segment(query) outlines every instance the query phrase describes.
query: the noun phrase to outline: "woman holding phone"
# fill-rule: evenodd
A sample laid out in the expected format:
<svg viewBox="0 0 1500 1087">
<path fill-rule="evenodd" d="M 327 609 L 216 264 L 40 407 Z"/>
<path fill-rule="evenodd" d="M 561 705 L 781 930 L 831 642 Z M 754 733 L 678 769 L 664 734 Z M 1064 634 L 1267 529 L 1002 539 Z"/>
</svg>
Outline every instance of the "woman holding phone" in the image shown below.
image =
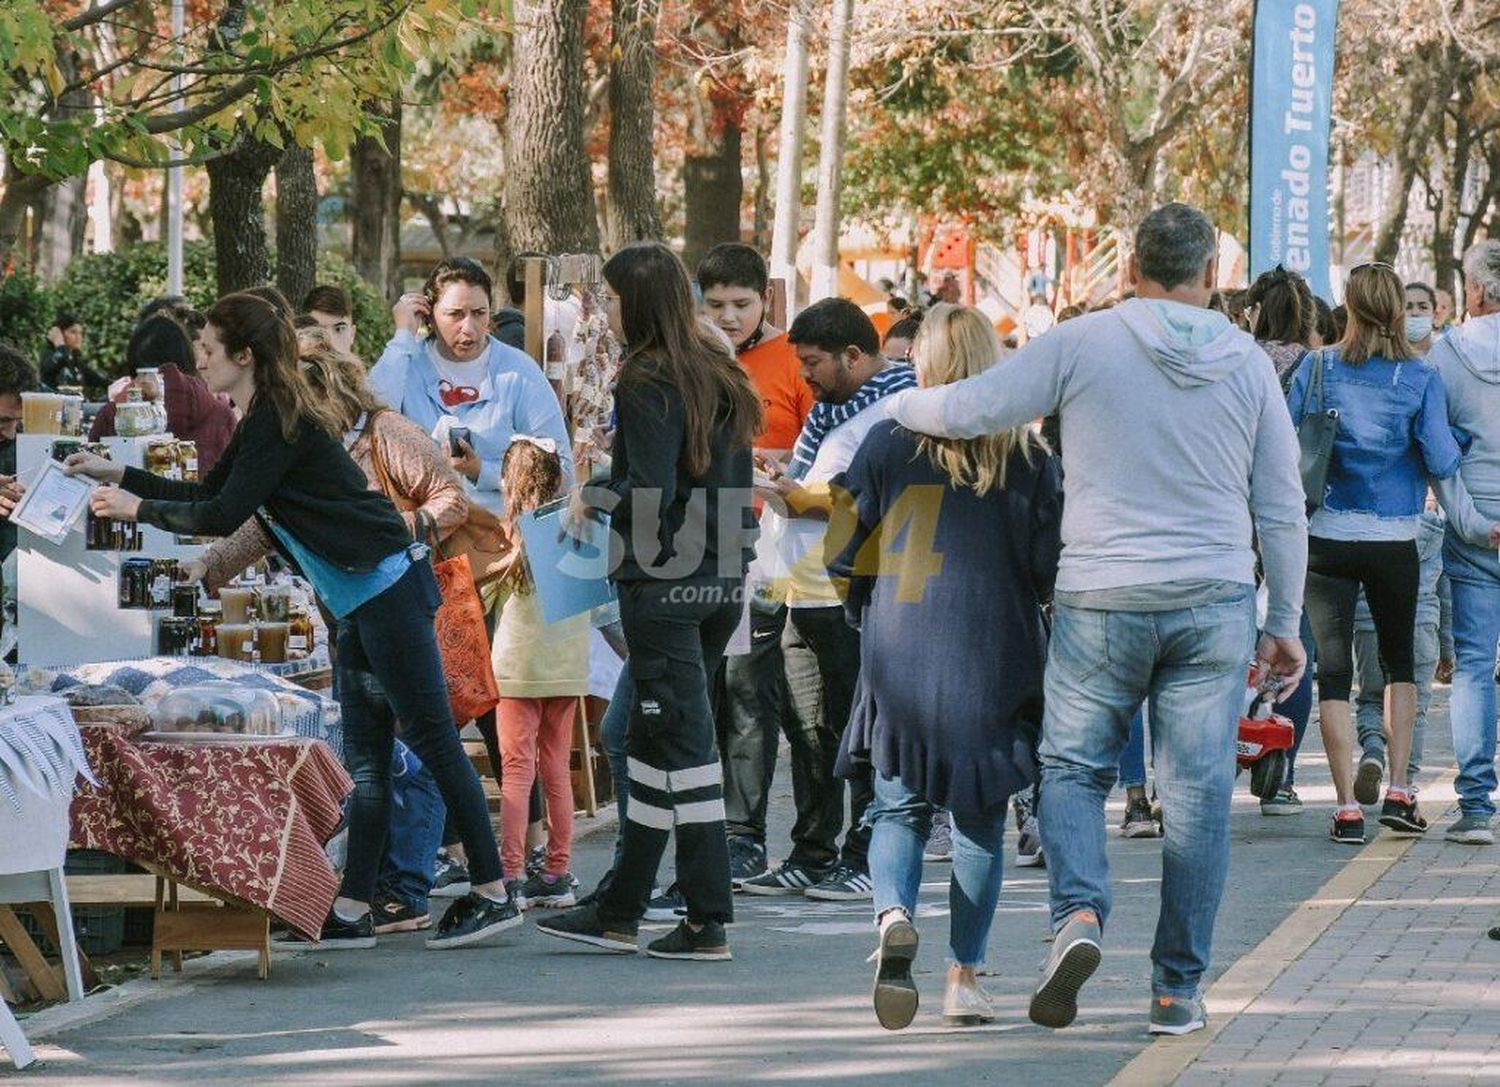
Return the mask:
<svg viewBox="0 0 1500 1087">
<path fill-rule="evenodd" d="M 179 534 L 226 536 L 254 517 L 310 581 L 337 621 L 337 683 L 345 733 L 345 759 L 354 780 L 347 863 L 342 886 L 320 936 L 323 948 L 363 948 L 375 943 L 370 909 L 389 820 L 393 735 L 389 715 L 372 702 L 380 688 L 403 724 L 405 740 L 430 770 L 461 835 L 473 866 L 473 888 L 449 909 L 426 946 L 447 949 L 481 943 L 523 920 L 504 889 L 499 853 L 481 785 L 460 743 L 452 717 L 433 624 L 440 596 L 430 565 L 389 498 L 375 490 L 343 446 L 344 420 L 328 399 L 315 393 L 298 367 L 298 342 L 291 323 L 266 299 L 242 292 L 224 297 L 209 310 L 203 335 L 205 380 L 215 392 L 228 394 L 245 415 L 219 462 L 200 483 L 169 480 L 83 452 L 68 458 L 66 471 L 105 483 L 90 496 L 96 515 L 142 522 Z"/>
<path fill-rule="evenodd" d="M 480 262 L 457 256 L 435 265 L 421 293 L 404 293 L 393 308 L 396 332 L 368 376 L 375 396 L 426 430 L 449 458 L 473 501 L 500 516 L 505 514 L 501 461 L 515 434 L 529 434 L 554 440 L 561 456 L 565 488 L 574 485 L 572 446 L 557 397 L 537 362 L 523 352 L 502 343 L 491 335 L 493 284 Z M 446 895 L 471 883 L 456 828 L 450 819 L 439 860 L 435 894 Z M 476 720 L 493 767 L 502 765 L 493 710 Z M 496 594 L 492 589 L 483 597 L 493 633 Z M 538 824 L 542 817 L 540 791 L 535 792 L 531 823 Z"/>
</svg>

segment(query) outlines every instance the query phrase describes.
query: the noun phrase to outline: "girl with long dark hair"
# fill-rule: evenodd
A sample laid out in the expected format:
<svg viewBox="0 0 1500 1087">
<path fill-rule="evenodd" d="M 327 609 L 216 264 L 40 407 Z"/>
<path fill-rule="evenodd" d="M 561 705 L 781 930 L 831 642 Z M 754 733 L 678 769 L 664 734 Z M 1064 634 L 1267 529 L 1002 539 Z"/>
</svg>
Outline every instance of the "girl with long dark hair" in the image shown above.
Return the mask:
<svg viewBox="0 0 1500 1087">
<path fill-rule="evenodd" d="M 635 693 L 628 729 L 630 806 L 623 824 L 620 863 L 592 902 L 537 925 L 548 934 L 617 952 L 637 951 L 636 935 L 671 828 L 677 829 L 677 879 L 688 913 L 675 930 L 647 946 L 648 956 L 719 961 L 730 957 L 723 927 L 733 916 L 720 767 L 707 687 L 741 614 L 744 576 L 751 540 L 752 441 L 761 428 L 761 401 L 728 347 L 698 322 L 686 272 L 676 255 L 660 243 L 642 243 L 621 250 L 604 265 L 609 323 L 627 348 L 616 390 L 617 424 L 610 475 L 574 497 L 574 520 L 608 510 L 616 548 L 614 573 Z"/>
<path fill-rule="evenodd" d="M 426 945 L 443 949 L 476 944 L 522 922 L 504 888 L 498 849 L 481 786 L 460 744 L 451 714 L 434 629 L 439 592 L 430 566 L 388 497 L 374 490 L 342 444 L 346 420 L 330 399 L 316 395 L 298 368 L 298 341 L 289 320 L 261 295 L 229 294 L 208 310 L 203 374 L 212 390 L 228 394 L 245 415 L 222 458 L 200 483 L 171 481 L 85 453 L 69 458 L 67 470 L 103 482 L 90 499 L 96 514 L 189 535 L 228 535 L 255 516 L 284 554 L 300 567 L 338 622 L 336 678 L 345 734 L 345 758 L 356 786 L 350 813 L 348 861 L 339 895 L 321 932 L 321 947 L 363 948 L 375 944 L 370 909 L 389 820 L 393 731 L 373 692 L 381 689 L 403 724 L 405 740 L 428 767 L 460 827 L 474 867 L 474 889 L 451 907 Z"/>
</svg>

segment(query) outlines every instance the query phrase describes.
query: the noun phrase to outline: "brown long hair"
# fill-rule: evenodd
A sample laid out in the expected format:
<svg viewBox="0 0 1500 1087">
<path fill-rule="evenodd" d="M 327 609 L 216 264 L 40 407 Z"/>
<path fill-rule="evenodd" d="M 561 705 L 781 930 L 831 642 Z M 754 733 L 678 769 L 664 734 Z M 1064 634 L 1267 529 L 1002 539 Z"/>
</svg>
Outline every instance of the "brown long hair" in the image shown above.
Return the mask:
<svg viewBox="0 0 1500 1087">
<path fill-rule="evenodd" d="M 290 321 L 267 299 L 257 294 L 239 292 L 222 297 L 206 313 L 207 320 L 215 329 L 227 353 L 232 354 L 248 349 L 251 353 L 256 392 L 245 414 L 264 402 L 277 416 L 284 439 L 290 444 L 297 443 L 304 420 L 339 439 L 344 433 L 338 411 L 313 391 L 299 369 L 297 336 Z"/>
<path fill-rule="evenodd" d="M 1346 284 L 1345 303 L 1349 322 L 1339 345 L 1341 357 L 1345 363 L 1358 364 L 1376 356 L 1395 361 L 1409 360 L 1416 357 L 1405 335 L 1405 289 L 1402 281 L 1388 265 L 1370 264 L 1356 267 L 1350 273 Z"/>
<path fill-rule="evenodd" d="M 302 374 L 316 393 L 320 393 L 326 399 L 327 407 L 337 415 L 342 424 L 340 435 L 352 428 L 361 414 L 370 415 L 384 408 L 370 388 L 363 363 L 356 357 L 336 348 L 326 330 L 314 326 L 297 330 L 297 336 Z"/>
<path fill-rule="evenodd" d="M 619 298 L 621 322 L 627 346 L 619 381 L 662 382 L 675 387 L 683 400 L 685 418 L 684 465 L 693 477 L 702 477 L 710 468 L 712 438 L 716 431 L 727 430 L 735 446 L 750 446 L 762 427 L 762 404 L 749 378 L 730 351 L 699 324 L 685 267 L 670 249 L 658 242 L 642 242 L 622 248 L 605 263 L 602 275 Z"/>
<path fill-rule="evenodd" d="M 523 548 L 520 526 L 521 515 L 534 510 L 558 497 L 564 491 L 561 458 L 557 452 L 549 452 L 533 442 L 518 437 L 513 439 L 502 458 L 502 482 L 506 495 L 505 527 L 512 547 Z M 532 584 L 529 568 L 525 562 L 518 562 L 511 570 L 509 581 L 517 591 L 529 591 Z"/>
</svg>

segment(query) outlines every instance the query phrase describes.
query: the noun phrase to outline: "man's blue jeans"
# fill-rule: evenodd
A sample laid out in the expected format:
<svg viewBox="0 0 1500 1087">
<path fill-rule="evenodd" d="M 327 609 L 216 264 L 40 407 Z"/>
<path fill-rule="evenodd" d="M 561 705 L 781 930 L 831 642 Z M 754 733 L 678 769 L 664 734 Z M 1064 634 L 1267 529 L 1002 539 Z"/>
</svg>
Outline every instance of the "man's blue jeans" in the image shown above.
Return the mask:
<svg viewBox="0 0 1500 1087">
<path fill-rule="evenodd" d="M 966 967 L 984 964 L 986 946 L 1002 883 L 1002 843 L 1007 804 L 1002 803 L 983 813 L 951 812 L 952 860 L 949 888 L 951 961 Z M 930 832 L 933 807 L 898 778 L 888 778 L 874 773 L 874 798 L 864 814 L 864 824 L 872 828 L 868 857 L 874 892 L 875 918 L 891 908 L 902 907 L 914 919 L 921 879 L 924 847 Z"/>
<path fill-rule="evenodd" d="M 389 835 L 377 885 L 377 897 L 383 894 L 393 897 L 419 913 L 427 912 L 434 873 L 433 859 L 442 842 L 446 810 L 436 782 L 414 753 L 398 739 L 392 755 L 392 808 Z"/>
<path fill-rule="evenodd" d="M 1136 787 L 1144 788 L 1147 780 L 1145 753 L 1145 722 L 1143 709 L 1138 709 L 1131 720 L 1127 742 L 1121 754 L 1118 766 L 1119 781 L 1125 788 Z"/>
<path fill-rule="evenodd" d="M 1045 684 L 1046 707 L 1040 752 L 1042 767 L 1040 828 L 1048 863 L 1054 930 L 1076 911 L 1093 910 L 1106 924 L 1111 904 L 1104 808 L 1133 714 L 1145 699 L 1152 724 L 1157 788 L 1163 802 L 1165 832 L 1160 912 L 1152 954 L 1154 994 L 1178 997 L 1195 996 L 1210 959 L 1213 927 L 1228 869 L 1230 806 L 1234 781 L 1236 728 L 1256 635 L 1253 593 L 1248 586 L 1233 601 L 1160 612 L 1094 611 L 1056 604 Z"/>
<path fill-rule="evenodd" d="M 1444 568 L 1451 586 L 1455 664 L 1450 703 L 1450 718 L 1458 770 L 1455 787 L 1463 814 L 1490 818 L 1496 813 L 1493 795 L 1496 788 L 1496 694 L 1495 675 L 1497 639 L 1500 635 L 1500 560 L 1495 552 L 1462 542 L 1450 526 L 1444 543 Z"/>
</svg>

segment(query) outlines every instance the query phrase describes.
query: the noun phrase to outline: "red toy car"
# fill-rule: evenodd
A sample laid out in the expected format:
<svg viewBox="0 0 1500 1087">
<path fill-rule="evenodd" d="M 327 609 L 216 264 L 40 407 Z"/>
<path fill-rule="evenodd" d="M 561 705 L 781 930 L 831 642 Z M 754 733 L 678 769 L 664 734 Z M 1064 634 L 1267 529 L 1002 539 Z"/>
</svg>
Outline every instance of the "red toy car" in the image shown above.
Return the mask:
<svg viewBox="0 0 1500 1087">
<path fill-rule="evenodd" d="M 1239 721 L 1236 748 L 1237 771 L 1250 769 L 1252 794 L 1263 800 L 1274 796 L 1281 788 L 1286 778 L 1290 752 L 1295 740 L 1294 726 L 1288 718 L 1271 712 L 1274 684 L 1257 686 L 1252 673 L 1249 682 L 1249 702 Z"/>
</svg>

